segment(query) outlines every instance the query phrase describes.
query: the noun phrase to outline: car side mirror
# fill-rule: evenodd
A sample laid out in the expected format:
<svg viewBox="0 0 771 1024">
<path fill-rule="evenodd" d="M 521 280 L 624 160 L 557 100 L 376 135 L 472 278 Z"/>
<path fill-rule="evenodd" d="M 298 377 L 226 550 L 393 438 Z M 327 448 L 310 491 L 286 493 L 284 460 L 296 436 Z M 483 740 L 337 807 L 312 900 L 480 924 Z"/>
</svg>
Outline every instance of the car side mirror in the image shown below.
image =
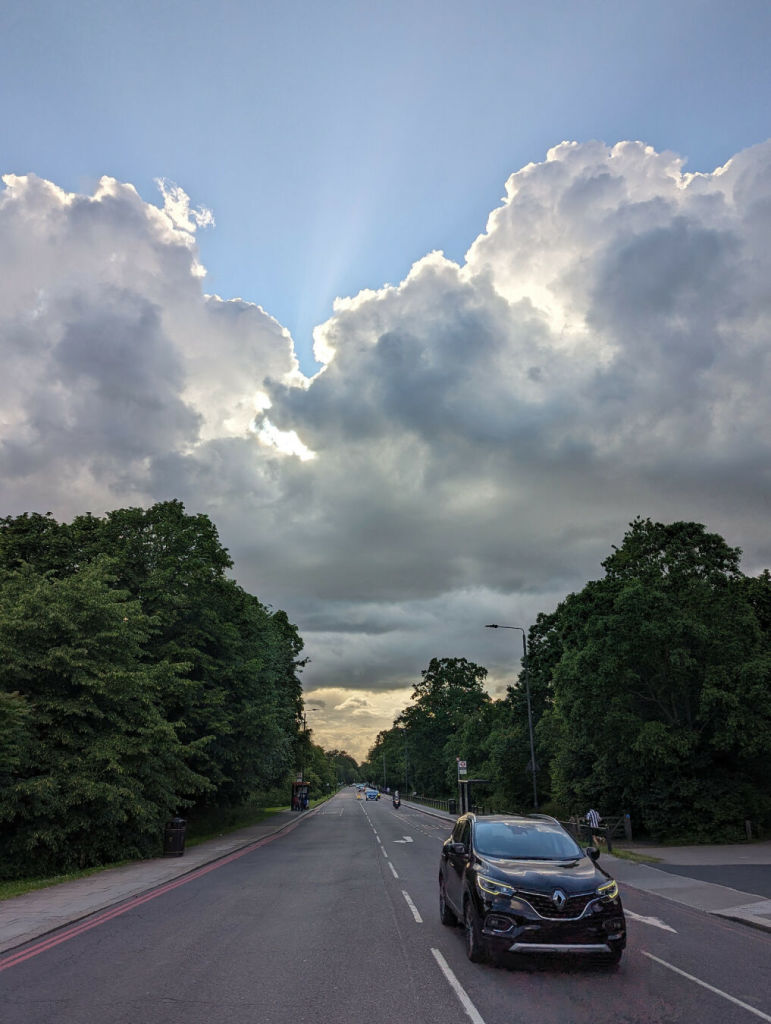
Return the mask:
<svg viewBox="0 0 771 1024">
<path fill-rule="evenodd" d="M 467 852 L 466 846 L 460 842 L 454 842 L 450 844 L 450 852 L 455 855 L 462 856 L 466 854 Z"/>
<path fill-rule="evenodd" d="M 586 849 L 586 854 L 592 861 L 597 862 L 600 856 L 600 851 L 598 847 L 592 846 L 588 846 Z"/>
</svg>

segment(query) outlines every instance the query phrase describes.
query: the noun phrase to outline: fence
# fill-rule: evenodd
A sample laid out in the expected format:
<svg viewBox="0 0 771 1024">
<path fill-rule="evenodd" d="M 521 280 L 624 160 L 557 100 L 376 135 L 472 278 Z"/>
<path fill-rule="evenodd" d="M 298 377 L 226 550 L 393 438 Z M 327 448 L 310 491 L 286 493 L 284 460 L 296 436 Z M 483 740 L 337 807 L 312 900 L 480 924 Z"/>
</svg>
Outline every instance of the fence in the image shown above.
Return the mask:
<svg viewBox="0 0 771 1024">
<path fill-rule="evenodd" d="M 408 797 L 413 802 L 418 803 L 449 813 L 449 805 L 450 801 L 447 799 L 442 799 L 428 798 L 421 795 L 413 794 Z"/>
<path fill-rule="evenodd" d="M 626 838 L 631 839 L 631 827 L 628 816 L 624 815 L 619 817 L 602 819 L 603 825 L 593 829 L 584 819 L 573 816 L 567 821 L 561 821 L 560 824 L 580 843 L 586 844 L 592 841 L 593 836 L 604 838 L 608 852 L 612 852 L 612 842 L 614 838 Z"/>
<path fill-rule="evenodd" d="M 584 818 L 575 816 L 566 821 L 558 821 L 581 845 L 589 845 L 595 835 L 605 839 L 607 852 L 612 852 L 613 839 L 618 838 L 631 840 L 631 827 L 628 815 L 603 818 L 602 825 L 595 829 L 591 828 Z M 457 805 L 456 799 L 438 799 L 412 793 L 408 798 L 413 802 L 450 813 L 450 804 Z M 472 804 L 470 810 L 474 813 L 481 815 L 500 813 L 508 813 L 484 804 Z M 452 813 L 457 813 L 454 806 Z"/>
</svg>

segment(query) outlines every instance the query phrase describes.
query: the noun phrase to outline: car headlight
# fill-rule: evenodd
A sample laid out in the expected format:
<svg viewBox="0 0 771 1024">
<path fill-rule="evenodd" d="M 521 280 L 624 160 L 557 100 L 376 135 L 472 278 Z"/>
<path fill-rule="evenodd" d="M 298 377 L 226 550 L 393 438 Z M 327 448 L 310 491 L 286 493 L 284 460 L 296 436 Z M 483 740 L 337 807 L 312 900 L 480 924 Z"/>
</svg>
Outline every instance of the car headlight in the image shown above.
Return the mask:
<svg viewBox="0 0 771 1024">
<path fill-rule="evenodd" d="M 615 880 L 610 880 L 610 881 L 598 887 L 596 891 L 598 895 L 604 899 L 613 900 L 617 898 L 619 893 L 618 885 Z"/>
<path fill-rule="evenodd" d="M 500 896 L 508 897 L 516 895 L 516 890 L 514 887 L 484 875 L 476 875 L 476 884 L 481 891 L 494 896 Z"/>
</svg>

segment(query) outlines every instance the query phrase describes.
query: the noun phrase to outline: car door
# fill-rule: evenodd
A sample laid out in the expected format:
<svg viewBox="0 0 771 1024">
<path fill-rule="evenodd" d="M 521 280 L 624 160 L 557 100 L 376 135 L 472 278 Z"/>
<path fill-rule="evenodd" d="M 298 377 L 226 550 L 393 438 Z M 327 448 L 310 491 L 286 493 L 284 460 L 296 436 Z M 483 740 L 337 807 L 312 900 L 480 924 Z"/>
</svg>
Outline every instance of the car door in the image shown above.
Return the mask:
<svg viewBox="0 0 771 1024">
<path fill-rule="evenodd" d="M 458 914 L 462 914 L 463 904 L 463 888 L 465 872 L 468 861 L 471 833 L 471 822 L 467 819 L 461 818 L 456 823 L 452 836 L 452 842 L 463 846 L 464 852 L 454 852 L 450 847 L 447 857 L 446 890 L 448 901 Z"/>
</svg>

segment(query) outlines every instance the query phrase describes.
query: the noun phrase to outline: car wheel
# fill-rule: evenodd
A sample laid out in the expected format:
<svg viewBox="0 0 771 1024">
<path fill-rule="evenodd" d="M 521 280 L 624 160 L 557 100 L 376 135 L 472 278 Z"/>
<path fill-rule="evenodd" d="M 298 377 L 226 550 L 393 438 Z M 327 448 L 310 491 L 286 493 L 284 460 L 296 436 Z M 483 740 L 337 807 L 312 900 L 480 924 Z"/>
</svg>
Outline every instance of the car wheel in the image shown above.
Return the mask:
<svg viewBox="0 0 771 1024">
<path fill-rule="evenodd" d="M 446 899 L 446 893 L 444 880 L 440 878 L 439 887 L 439 899 L 440 919 L 442 924 L 448 926 L 456 926 L 458 922 L 456 914 L 450 908 Z"/>
<path fill-rule="evenodd" d="M 472 905 L 471 900 L 467 900 L 464 907 L 464 918 L 466 953 L 469 960 L 475 963 L 479 963 L 484 961 L 486 951 L 481 937 L 478 919 Z"/>
</svg>

